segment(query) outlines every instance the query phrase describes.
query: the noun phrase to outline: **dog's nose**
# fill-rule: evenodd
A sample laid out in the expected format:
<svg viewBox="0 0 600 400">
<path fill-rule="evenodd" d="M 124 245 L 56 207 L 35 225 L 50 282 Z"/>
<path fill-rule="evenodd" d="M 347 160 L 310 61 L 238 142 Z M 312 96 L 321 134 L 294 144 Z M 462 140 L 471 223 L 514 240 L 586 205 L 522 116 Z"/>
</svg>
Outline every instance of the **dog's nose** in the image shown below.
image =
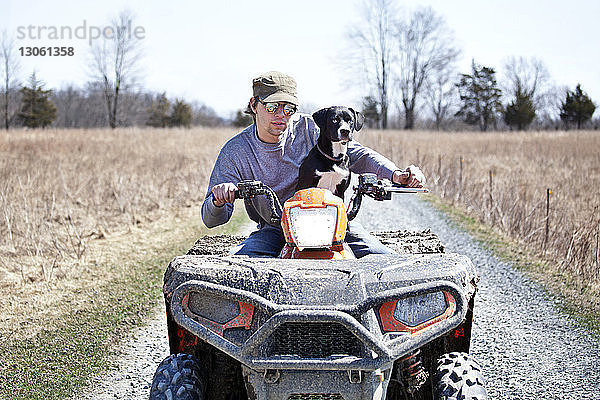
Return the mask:
<svg viewBox="0 0 600 400">
<path fill-rule="evenodd" d="M 340 129 L 339 131 L 341 135 L 346 136 L 346 137 L 350 134 L 350 130 L 346 129 Z"/>
</svg>

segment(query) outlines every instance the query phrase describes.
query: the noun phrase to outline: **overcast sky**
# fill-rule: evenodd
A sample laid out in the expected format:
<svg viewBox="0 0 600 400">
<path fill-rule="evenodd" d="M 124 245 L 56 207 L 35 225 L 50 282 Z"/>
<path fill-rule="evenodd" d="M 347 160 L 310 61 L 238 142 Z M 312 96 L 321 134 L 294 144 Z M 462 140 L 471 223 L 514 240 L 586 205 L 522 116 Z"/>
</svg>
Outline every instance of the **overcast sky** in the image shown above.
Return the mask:
<svg viewBox="0 0 600 400">
<path fill-rule="evenodd" d="M 89 52 L 89 30 L 91 26 L 103 28 L 125 7 L 137 15 L 133 26 L 143 29 L 144 60 L 141 83 L 147 88 L 158 91 L 166 91 L 168 96 L 203 102 L 225 116 L 244 106 L 251 95 L 251 79 L 263 71 L 280 70 L 294 76 L 298 82 L 300 101 L 317 106 L 336 104 L 358 105 L 362 92 L 349 90 L 344 85 L 345 78 L 338 65 L 344 58 L 345 32 L 358 20 L 356 0 L 254 1 L 140 1 L 105 0 L 96 2 L 65 0 L 42 1 L 24 0 L 0 0 L 0 28 L 17 37 L 19 27 L 25 27 L 26 37 L 17 41 L 17 46 L 73 46 L 76 54 L 71 57 L 20 57 L 23 80 L 33 71 L 51 88 L 58 88 L 69 83 L 83 85 L 89 78 L 86 69 Z M 573 87 L 579 82 L 596 103 L 600 105 L 600 2 L 595 0 L 406 0 L 397 3 L 409 10 L 419 5 L 429 5 L 444 18 L 454 32 L 457 46 L 463 51 L 459 66 L 461 72 L 469 72 L 471 59 L 482 65 L 494 67 L 499 71 L 508 56 L 537 57 L 545 63 L 555 84 Z M 86 22 L 87 39 L 65 39 L 43 40 L 29 37 L 28 26 L 69 26 L 74 30 Z"/>
</svg>

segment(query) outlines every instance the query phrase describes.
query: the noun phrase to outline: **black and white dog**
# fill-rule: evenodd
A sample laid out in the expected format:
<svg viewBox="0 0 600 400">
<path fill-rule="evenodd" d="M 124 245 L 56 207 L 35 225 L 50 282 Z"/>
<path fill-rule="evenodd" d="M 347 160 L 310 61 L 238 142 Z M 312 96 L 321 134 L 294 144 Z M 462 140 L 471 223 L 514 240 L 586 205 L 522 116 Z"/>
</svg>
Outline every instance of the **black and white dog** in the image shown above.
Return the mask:
<svg viewBox="0 0 600 400">
<path fill-rule="evenodd" d="M 350 183 L 349 159 L 347 153 L 348 142 L 352 140 L 354 132 L 360 130 L 364 122 L 364 116 L 351 108 L 340 106 L 335 106 L 318 110 L 312 116 L 315 122 L 320 129 L 320 135 L 315 146 L 311 150 L 300 166 L 297 190 L 315 187 L 328 189 L 343 200 L 344 193 Z"/>
</svg>

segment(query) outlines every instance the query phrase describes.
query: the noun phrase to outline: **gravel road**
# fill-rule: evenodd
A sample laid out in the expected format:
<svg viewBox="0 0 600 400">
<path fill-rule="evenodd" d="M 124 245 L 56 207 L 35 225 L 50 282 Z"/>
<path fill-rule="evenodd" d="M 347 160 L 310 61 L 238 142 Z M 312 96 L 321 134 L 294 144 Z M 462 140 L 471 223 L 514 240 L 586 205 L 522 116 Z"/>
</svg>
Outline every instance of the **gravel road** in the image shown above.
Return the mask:
<svg viewBox="0 0 600 400">
<path fill-rule="evenodd" d="M 469 256 L 477 267 L 481 277 L 475 310 L 472 351 L 484 369 L 489 395 L 493 399 L 600 399 L 600 342 L 570 317 L 561 312 L 559 302 L 547 294 L 544 289 L 484 249 L 467 234 L 458 229 L 439 212 L 412 195 L 399 195 L 393 201 L 377 203 L 367 198 L 357 219 L 367 228 L 374 230 L 399 229 L 417 230 L 430 229 L 440 237 L 448 252 L 456 252 Z M 142 399 L 147 398 L 154 369 L 162 359 L 168 355 L 164 312 L 161 306 L 148 326 L 136 330 L 123 346 L 123 355 L 106 376 L 95 378 L 90 385 L 77 399 Z"/>
</svg>

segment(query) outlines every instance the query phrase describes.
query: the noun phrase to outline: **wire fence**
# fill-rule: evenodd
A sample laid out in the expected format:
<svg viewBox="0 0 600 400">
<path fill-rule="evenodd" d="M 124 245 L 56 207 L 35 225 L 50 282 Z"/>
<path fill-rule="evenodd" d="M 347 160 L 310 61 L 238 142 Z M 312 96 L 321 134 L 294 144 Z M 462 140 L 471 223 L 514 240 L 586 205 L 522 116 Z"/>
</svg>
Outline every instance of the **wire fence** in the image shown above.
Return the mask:
<svg viewBox="0 0 600 400">
<path fill-rule="evenodd" d="M 428 186 L 432 192 L 451 204 L 458 205 L 480 221 L 501 231 L 588 283 L 598 286 L 600 281 L 599 237 L 600 229 L 600 134 L 592 132 L 482 133 L 454 133 L 385 131 L 371 131 L 361 140 L 392 158 L 399 165 L 415 164 L 422 168 L 428 180 Z"/>
</svg>

